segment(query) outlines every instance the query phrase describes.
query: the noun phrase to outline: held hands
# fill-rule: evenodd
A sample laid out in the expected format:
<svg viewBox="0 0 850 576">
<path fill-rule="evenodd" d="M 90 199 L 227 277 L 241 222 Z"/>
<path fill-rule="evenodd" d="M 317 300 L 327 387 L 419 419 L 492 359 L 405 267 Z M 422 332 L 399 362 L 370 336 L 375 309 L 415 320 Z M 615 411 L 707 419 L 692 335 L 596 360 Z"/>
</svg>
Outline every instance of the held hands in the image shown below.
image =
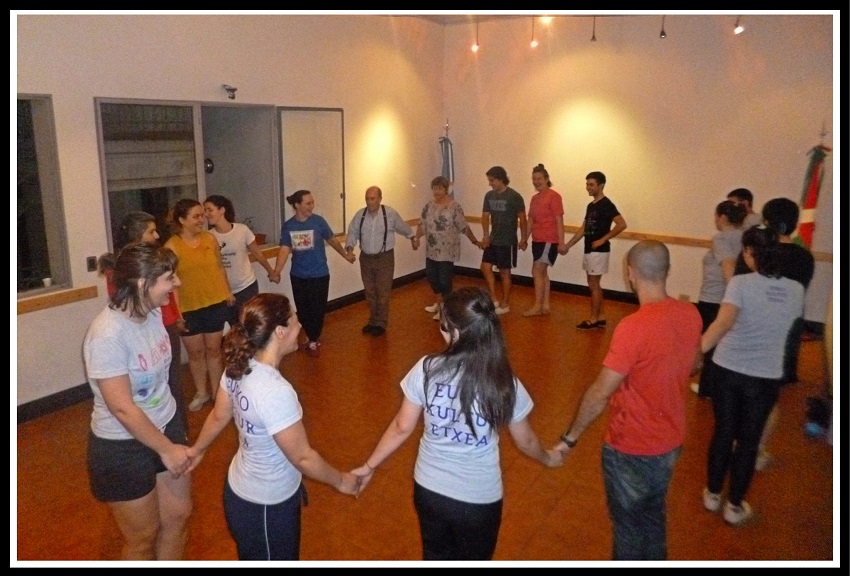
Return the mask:
<svg viewBox="0 0 850 576">
<path fill-rule="evenodd" d="M 350 263 L 354 263 L 356 261 L 356 257 L 353 252 L 345 252 L 344 256 L 346 260 Z"/>
<path fill-rule="evenodd" d="M 374 472 L 373 468 L 367 464 L 362 465 L 362 466 L 351 471 L 351 475 L 352 474 L 358 477 L 360 481 L 358 495 L 362 492 L 371 480 Z"/>
<path fill-rule="evenodd" d="M 361 485 L 362 479 L 350 472 L 343 472 L 341 475 L 341 482 L 335 487 L 340 493 L 357 497 L 362 489 Z"/>
<path fill-rule="evenodd" d="M 191 470 L 191 459 L 188 454 L 188 447 L 181 445 L 172 443 L 167 450 L 160 454 L 161 460 L 171 474 L 173 478 L 178 478 Z"/>
<path fill-rule="evenodd" d="M 558 253 L 561 255 L 565 255 L 569 252 L 569 248 L 566 243 L 560 243 L 558 247 Z"/>
<path fill-rule="evenodd" d="M 415 237 L 411 238 L 411 242 L 413 250 L 418 250 L 420 243 L 420 242 L 419 238 L 414 236 Z"/>
<path fill-rule="evenodd" d="M 521 241 L 518 246 L 520 250 L 524 251 L 527 249 L 528 245 L 527 239 L 523 241 Z"/>
<path fill-rule="evenodd" d="M 565 454 L 555 448 L 547 450 L 546 449 L 546 453 L 548 458 L 544 464 L 548 467 L 553 468 L 560 467 L 564 462 Z"/>
<path fill-rule="evenodd" d="M 268 272 L 268 278 L 270 282 L 277 284 L 279 284 L 281 279 L 280 273 L 274 270 L 272 270 Z"/>
<path fill-rule="evenodd" d="M 187 471 L 190 472 L 194 470 L 200 463 L 204 456 L 205 450 L 200 450 L 195 447 L 197 446 L 192 446 L 187 449 L 187 453 L 190 459 L 190 465 Z"/>
</svg>

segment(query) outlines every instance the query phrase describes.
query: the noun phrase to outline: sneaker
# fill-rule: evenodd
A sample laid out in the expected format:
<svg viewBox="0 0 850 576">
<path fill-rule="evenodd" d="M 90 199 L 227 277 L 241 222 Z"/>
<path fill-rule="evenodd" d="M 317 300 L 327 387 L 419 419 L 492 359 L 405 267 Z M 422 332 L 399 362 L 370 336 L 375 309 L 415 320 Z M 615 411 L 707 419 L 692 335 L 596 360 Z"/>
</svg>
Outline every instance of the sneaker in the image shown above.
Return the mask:
<svg viewBox="0 0 850 576">
<path fill-rule="evenodd" d="M 773 459 L 772 455 L 765 449 L 761 448 L 760 447 L 757 457 L 755 465 L 755 471 L 763 471 L 769 466 Z"/>
<path fill-rule="evenodd" d="M 308 355 L 314 358 L 319 357 L 321 342 L 309 342 L 306 348 L 306 351 Z"/>
<path fill-rule="evenodd" d="M 576 327 L 581 330 L 586 330 L 596 328 L 601 328 L 607 325 L 607 320 L 599 320 L 595 322 L 591 322 L 586 320 L 578 324 Z"/>
<path fill-rule="evenodd" d="M 371 335 L 377 337 L 379 337 L 385 334 L 386 330 L 384 327 L 378 326 L 376 325 L 372 327 Z"/>
<path fill-rule="evenodd" d="M 197 395 L 192 400 L 189 405 L 189 410 L 194 412 L 198 411 L 202 408 L 204 404 L 210 400 L 210 396 L 206 394 L 201 396 Z"/>
<path fill-rule="evenodd" d="M 432 319 L 436 321 L 440 320 L 440 311 L 438 310 L 432 317 Z"/>
<path fill-rule="evenodd" d="M 439 302 L 436 302 L 431 305 L 427 306 L 424 308 L 426 312 L 431 313 L 439 312 L 440 305 Z"/>
<path fill-rule="evenodd" d="M 699 382 L 691 382 L 689 385 L 690 390 L 695 394 L 699 395 L 699 391 L 700 385 L 699 387 Z"/>
<path fill-rule="evenodd" d="M 724 520 L 728 523 L 736 526 L 741 524 L 750 518 L 753 514 L 751 506 L 747 502 L 742 500 L 739 506 L 732 505 L 731 502 L 726 502 L 723 513 Z"/>
<path fill-rule="evenodd" d="M 709 491 L 708 488 L 704 488 L 702 496 L 705 509 L 711 512 L 716 512 L 720 509 L 721 503 L 721 498 L 720 494 L 716 494 Z"/>
<path fill-rule="evenodd" d="M 502 307 L 498 306 L 495 309 L 495 313 L 498 315 L 502 315 L 506 314 L 510 312 L 510 310 L 509 306 Z"/>
</svg>

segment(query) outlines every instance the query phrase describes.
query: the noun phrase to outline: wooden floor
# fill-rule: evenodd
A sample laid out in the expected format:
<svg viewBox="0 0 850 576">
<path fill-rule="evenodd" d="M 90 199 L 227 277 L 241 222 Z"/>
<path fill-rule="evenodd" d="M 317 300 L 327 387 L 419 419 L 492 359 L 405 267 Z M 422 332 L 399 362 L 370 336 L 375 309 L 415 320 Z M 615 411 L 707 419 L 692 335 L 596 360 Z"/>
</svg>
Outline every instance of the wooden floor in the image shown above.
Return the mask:
<svg viewBox="0 0 850 576">
<path fill-rule="evenodd" d="M 731 527 L 702 507 L 701 492 L 705 483 L 707 446 L 713 423 L 710 403 L 686 390 L 689 432 L 669 490 L 669 559 L 681 561 L 834 561 L 838 530 L 834 525 L 832 445 L 804 436 L 805 397 L 820 393 L 822 380 L 821 341 L 803 343 L 799 383 L 786 387 L 781 394 L 781 419 L 771 446 L 775 459 L 771 468 L 757 473 L 747 497 L 756 514 L 744 527 Z M 368 315 L 364 301 L 327 314 L 321 358 L 314 359 L 299 351 L 283 359 L 281 370 L 298 392 L 310 441 L 331 463 L 346 470 L 362 464 L 397 409 L 402 397 L 398 382 L 420 356 L 443 348 L 437 324 L 422 308 L 434 301 L 425 279 L 394 290 L 388 334 L 378 339 L 360 334 Z M 88 488 L 85 459 L 91 400 L 17 426 L 17 542 L 11 544 L 11 561 L 99 561 L 119 558 L 121 541 L 107 506 L 94 500 Z M 600 468 L 600 447 L 606 414 L 585 433 L 562 469 L 546 469 L 522 455 L 503 432 L 502 463 L 505 488 L 503 521 L 494 559 L 543 566 L 552 562 L 603 561 L 610 559 L 611 537 Z M 588 314 L 587 297 L 553 293 L 551 316 L 527 318 L 520 315 L 534 301 L 532 288 L 515 286 L 510 313 L 502 318 L 513 368 L 536 402 L 530 421 L 546 446 L 554 444 L 573 414 L 583 391 L 597 374 L 616 321 L 635 310 L 635 305 L 613 302 L 604 304 L 609 328 L 582 332 L 573 327 Z M 422 558 L 418 526 L 412 502 L 412 472 L 419 431 L 379 470 L 363 495 L 355 500 L 308 479 L 309 505 L 303 509 L 301 555 L 303 561 L 343 561 L 346 566 L 362 561 L 416 561 Z M 186 552 L 187 561 L 236 560 L 235 546 L 226 529 L 221 498 L 227 466 L 236 448 L 235 430 L 230 426 L 211 448 L 193 478 L 193 509 Z M 190 440 L 196 438 L 210 405 L 190 416 Z M 479 279 L 459 277 L 455 286 L 483 283 Z M 190 374 L 185 370 L 186 389 L 191 390 Z"/>
</svg>

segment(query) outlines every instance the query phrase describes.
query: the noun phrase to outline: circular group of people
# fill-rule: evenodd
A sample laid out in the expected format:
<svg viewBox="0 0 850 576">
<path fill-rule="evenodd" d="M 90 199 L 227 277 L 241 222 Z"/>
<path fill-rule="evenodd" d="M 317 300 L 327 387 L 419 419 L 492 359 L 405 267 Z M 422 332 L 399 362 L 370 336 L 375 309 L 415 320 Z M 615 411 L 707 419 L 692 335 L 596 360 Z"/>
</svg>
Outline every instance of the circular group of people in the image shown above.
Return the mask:
<svg viewBox="0 0 850 576">
<path fill-rule="evenodd" d="M 239 433 L 239 446 L 224 481 L 223 499 L 226 521 L 241 560 L 293 560 L 299 557 L 301 505 L 305 498 L 304 475 L 355 497 L 366 488 L 377 470 L 425 420 L 414 473 L 414 498 L 425 560 L 492 559 L 500 527 L 503 491 L 499 458 L 499 430 L 505 427 L 521 452 L 548 467 L 560 466 L 581 433 L 602 410 L 603 402 L 631 377 L 630 367 L 607 361 L 593 389 L 605 390 L 584 399 L 572 424 L 555 447 L 545 450 L 527 420 L 534 403 L 508 362 L 500 320 L 508 307 L 509 285 L 502 276 L 503 300 L 495 302 L 493 265 L 508 270 L 531 236 L 534 254 L 535 304 L 529 316 L 549 311 L 548 267 L 570 247 L 563 237 L 563 207 L 542 164 L 533 170 L 535 190 L 527 221 L 529 232 L 513 245 L 495 230 L 507 212 L 515 233 L 522 204 L 507 196 L 508 175 L 496 167 L 487 174 L 494 194 L 485 200 L 485 238 L 479 242 L 466 224 L 461 206 L 448 194 L 448 182 L 440 176 L 432 182 L 433 199 L 424 208 L 412 244 L 426 236 L 426 275 L 438 300 L 432 310 L 446 344 L 445 350 L 421 357 L 402 380 L 403 403 L 363 465 L 346 473 L 332 466 L 309 444 L 296 391 L 278 370 L 283 357 L 302 347 L 317 356 L 329 282 L 325 242 L 351 263 L 355 255 L 337 242 L 324 219 L 314 214 L 312 193 L 302 189 L 287 198 L 296 214 L 284 223 L 275 267 L 263 259 L 250 230 L 234 222 L 233 207 L 225 197 L 210 197 L 204 204 L 184 198 L 174 206 L 175 234 L 160 248 L 153 216 L 134 212 L 124 221 L 122 248 L 100 260 L 109 285 L 109 304 L 93 321 L 84 341 L 84 358 L 94 400 L 87 461 L 93 495 L 110 506 L 124 538 L 123 556 L 128 559 L 182 559 L 191 507 L 190 476 L 213 441 L 232 420 Z M 743 523 L 753 512 L 744 498 L 753 475 L 762 434 L 786 374 L 786 336 L 802 314 L 804 287 L 786 264 L 808 262 L 797 250 L 779 248 L 797 224 L 783 202 L 765 204 L 767 226 L 740 231 L 743 212 L 721 202 L 714 217 L 719 232 L 703 265 L 713 282 L 724 284 L 720 302 L 706 290 L 700 299 L 703 332 L 700 347 L 706 357 L 716 426 L 708 452 L 708 481 L 702 497 L 707 510 L 720 510 L 725 476 L 731 484 L 722 515 L 731 524 Z M 646 319 L 660 302 L 684 319 L 688 310 L 675 309 L 664 288 L 670 256 L 663 244 L 643 240 L 629 252 L 629 273 Z M 459 257 L 460 233 L 485 251 L 487 288 L 452 289 L 452 265 Z M 606 446 L 603 452 L 608 498 L 614 524 L 615 558 L 643 554 L 614 508 L 628 501 L 607 483 L 615 477 L 617 447 Z M 295 312 L 286 295 L 258 292 L 256 277 L 241 265 L 253 253 L 275 283 L 289 255 Z M 197 393 L 187 408 L 175 372 L 175 334 L 181 335 Z M 189 446 L 186 410 L 196 410 L 214 397 L 214 404 L 194 444 Z M 671 391 L 693 364 L 684 339 L 678 339 Z M 661 456 L 667 480 L 680 448 L 679 425 Z M 734 275 L 734 240 L 740 242 L 748 274 Z M 614 334 L 617 345 L 637 337 L 636 320 Z M 666 557 L 666 542 L 652 542 L 647 556 Z M 665 481 L 658 494 L 663 532 Z M 298 344 L 302 326 L 309 341 Z M 222 338 L 225 321 L 232 329 Z"/>
</svg>

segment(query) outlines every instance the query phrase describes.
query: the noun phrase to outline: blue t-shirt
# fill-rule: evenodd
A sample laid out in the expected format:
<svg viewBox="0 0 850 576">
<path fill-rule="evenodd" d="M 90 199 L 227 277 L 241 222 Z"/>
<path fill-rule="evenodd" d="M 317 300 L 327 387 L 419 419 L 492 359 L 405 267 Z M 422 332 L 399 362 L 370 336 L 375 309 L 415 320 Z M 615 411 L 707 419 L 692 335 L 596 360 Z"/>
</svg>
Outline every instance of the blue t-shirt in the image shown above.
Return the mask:
<svg viewBox="0 0 850 576">
<path fill-rule="evenodd" d="M 298 221 L 294 216 L 282 224 L 280 239 L 280 245 L 290 247 L 292 251 L 290 275 L 300 278 L 319 278 L 329 275 L 325 246 L 325 241 L 333 236 L 333 232 L 324 218 L 312 213 L 305 221 Z"/>
</svg>

